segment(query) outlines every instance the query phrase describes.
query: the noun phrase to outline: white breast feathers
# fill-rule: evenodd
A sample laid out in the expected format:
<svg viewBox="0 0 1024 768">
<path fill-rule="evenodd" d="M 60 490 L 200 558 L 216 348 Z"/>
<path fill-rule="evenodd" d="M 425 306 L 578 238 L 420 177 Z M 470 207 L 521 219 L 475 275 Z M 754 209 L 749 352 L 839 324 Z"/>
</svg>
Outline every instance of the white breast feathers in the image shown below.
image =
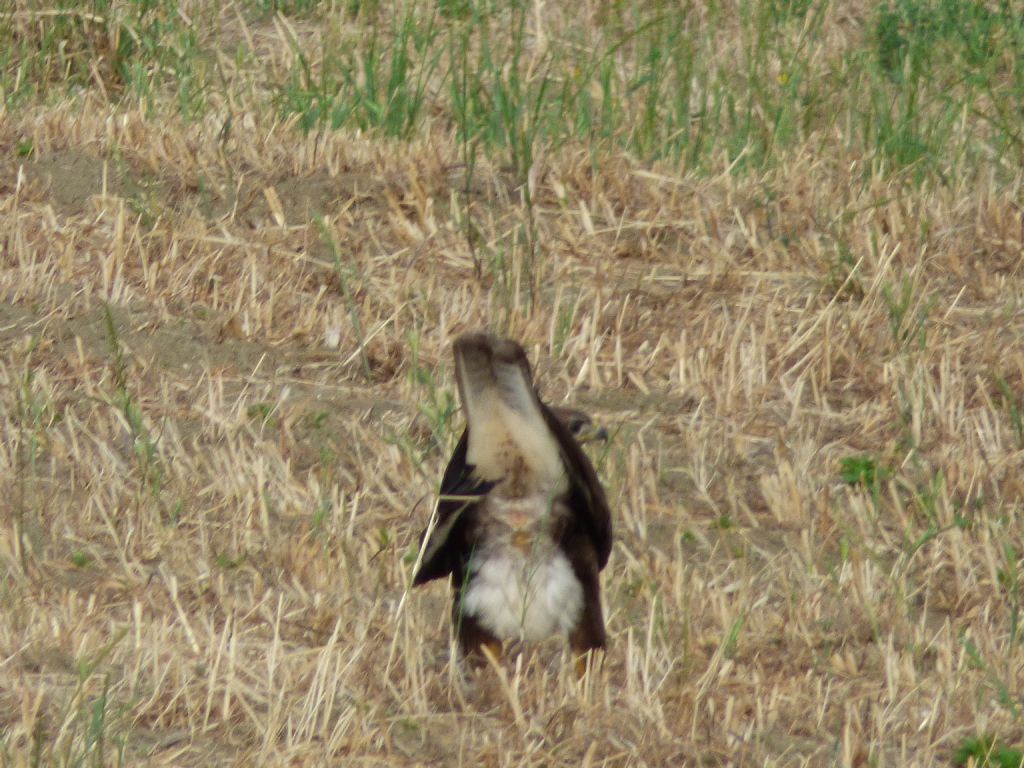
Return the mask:
<svg viewBox="0 0 1024 768">
<path fill-rule="evenodd" d="M 564 554 L 558 550 L 550 551 L 541 559 L 511 548 L 483 556 L 472 564 L 469 584 L 463 599 L 463 608 L 499 639 L 537 641 L 556 633 L 567 633 L 577 624 L 582 608 L 583 594 L 581 586 Z"/>
</svg>

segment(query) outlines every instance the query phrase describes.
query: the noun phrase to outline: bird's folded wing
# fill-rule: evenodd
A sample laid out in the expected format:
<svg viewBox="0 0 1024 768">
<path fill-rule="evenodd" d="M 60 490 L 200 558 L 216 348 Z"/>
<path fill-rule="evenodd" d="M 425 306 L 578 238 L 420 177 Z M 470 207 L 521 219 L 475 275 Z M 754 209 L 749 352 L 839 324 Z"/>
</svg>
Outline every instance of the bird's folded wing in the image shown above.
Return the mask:
<svg viewBox="0 0 1024 768">
<path fill-rule="evenodd" d="M 474 475 L 472 465 L 466 464 L 468 430 L 463 434 L 449 463 L 443 477 L 437 509 L 436 525 L 421 536 L 422 559 L 413 581 L 414 586 L 435 579 L 445 577 L 459 567 L 459 558 L 464 551 L 466 545 L 464 533 L 467 516 L 472 513 L 481 497 L 493 487 L 494 482 L 482 481 Z"/>
<path fill-rule="evenodd" d="M 568 502 L 574 516 L 594 545 L 599 569 L 603 569 L 607 563 L 612 549 L 612 527 L 611 514 L 603 487 L 591 462 L 568 429 L 549 407 L 542 405 L 545 419 L 550 430 L 559 444 L 561 455 L 569 480 Z"/>
</svg>

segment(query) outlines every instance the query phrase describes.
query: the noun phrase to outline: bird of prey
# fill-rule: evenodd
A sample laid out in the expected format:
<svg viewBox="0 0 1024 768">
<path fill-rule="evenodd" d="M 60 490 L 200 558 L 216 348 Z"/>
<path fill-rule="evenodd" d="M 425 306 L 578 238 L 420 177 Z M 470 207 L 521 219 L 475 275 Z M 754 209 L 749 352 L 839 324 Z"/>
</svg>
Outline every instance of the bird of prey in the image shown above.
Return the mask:
<svg viewBox="0 0 1024 768">
<path fill-rule="evenodd" d="M 602 485 L 578 440 L 608 436 L 580 412 L 547 407 L 537 395 L 525 351 L 514 341 L 482 332 L 460 336 L 454 343 L 456 377 L 467 424 L 443 475 L 435 528 L 424 533 L 421 564 L 414 578 L 414 586 L 450 576 L 453 590 L 453 623 L 462 654 L 468 657 L 487 649 L 497 657 L 505 641 L 535 641 L 557 633 L 566 634 L 582 675 L 587 653 L 605 647 L 606 636 L 600 601 L 599 573 L 608 562 L 612 546 L 611 516 Z"/>
</svg>

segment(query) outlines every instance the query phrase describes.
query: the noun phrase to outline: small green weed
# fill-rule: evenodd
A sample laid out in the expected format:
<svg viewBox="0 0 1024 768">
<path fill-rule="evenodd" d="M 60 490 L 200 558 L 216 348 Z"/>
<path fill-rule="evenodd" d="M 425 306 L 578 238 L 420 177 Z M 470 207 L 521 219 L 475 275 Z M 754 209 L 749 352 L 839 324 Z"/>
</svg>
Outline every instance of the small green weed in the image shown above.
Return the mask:
<svg viewBox="0 0 1024 768">
<path fill-rule="evenodd" d="M 456 400 L 454 394 L 450 388 L 439 386 L 431 369 L 422 364 L 420 357 L 420 338 L 416 332 L 410 331 L 407 336 L 410 353 L 409 377 L 414 385 L 423 395 L 419 401 L 419 411 L 427 420 L 430 430 L 432 444 L 428 450 L 437 450 L 444 454 L 450 444 L 450 434 L 452 430 L 452 418 L 456 409 Z M 423 460 L 421 456 L 417 463 Z"/>
<path fill-rule="evenodd" d="M 70 559 L 72 564 L 77 568 L 84 568 L 90 563 L 92 559 L 87 553 L 82 550 L 76 550 L 71 553 Z"/>
<path fill-rule="evenodd" d="M 16 487 L 16 495 L 13 501 L 16 548 L 23 568 L 27 567 L 28 542 L 25 537 L 26 513 L 41 503 L 37 487 L 38 465 L 44 453 L 47 439 L 46 432 L 58 418 L 48 400 L 38 389 L 34 367 L 34 359 L 40 343 L 40 336 L 33 336 L 25 347 L 24 371 L 13 393 L 14 402 L 12 410 L 18 427 L 14 452 Z"/>
<path fill-rule="evenodd" d="M 237 568 L 246 562 L 248 556 L 244 553 L 236 556 L 231 556 L 221 553 L 217 553 L 214 558 L 214 564 L 219 568 L 223 570 L 232 570 Z"/>
<path fill-rule="evenodd" d="M 839 298 L 852 299 L 862 299 L 865 291 L 857 274 L 857 262 L 846 243 L 841 243 L 838 247 L 828 266 L 828 272 L 824 285 L 831 295 L 842 294 Z"/>
<path fill-rule="evenodd" d="M 927 322 L 928 316 L 935 303 L 934 298 L 922 302 L 915 300 L 914 289 L 914 281 L 906 276 L 901 282 L 898 289 L 888 286 L 883 286 L 883 297 L 887 308 L 892 339 L 898 349 L 902 349 L 912 342 L 916 342 L 918 348 L 924 350 L 927 340 Z"/>
<path fill-rule="evenodd" d="M 1009 542 L 1003 542 L 1003 552 L 1004 566 L 998 569 L 997 576 L 999 585 L 1006 594 L 1010 607 L 1010 624 L 1009 647 L 1015 649 L 1020 633 L 1021 605 L 1020 606 L 1021 588 L 1020 568 L 1021 562 L 1017 549 Z M 1011 653 L 1017 653 L 1014 649 Z"/>
<path fill-rule="evenodd" d="M 128 366 L 113 315 L 108 304 L 103 303 L 103 312 L 115 391 L 114 402 L 123 415 L 133 437 L 133 446 L 141 483 L 148 488 L 151 498 L 158 500 L 163 489 L 165 474 L 157 450 L 157 443 L 145 421 L 143 413 L 130 390 L 128 379 Z"/>
<path fill-rule="evenodd" d="M 1014 392 L 1005 377 L 1001 375 L 995 375 L 995 382 L 1002 399 L 1001 405 L 1006 412 L 1017 440 L 1018 448 L 1024 448 L 1024 415 L 1022 407 L 1024 400 Z"/>
<path fill-rule="evenodd" d="M 868 455 L 850 456 L 840 459 L 840 479 L 847 484 L 860 487 L 869 493 L 875 510 L 879 510 L 881 506 L 881 489 L 882 483 L 892 478 L 893 474 L 891 470 L 886 467 L 880 465 L 875 457 Z"/>
<path fill-rule="evenodd" d="M 1012 748 L 996 741 L 994 737 L 987 735 L 980 737 L 971 737 L 963 740 L 953 756 L 953 765 L 968 768 L 1022 768 L 1024 764 L 1024 751 L 1018 748 Z"/>
<path fill-rule="evenodd" d="M 303 17 L 313 15 L 315 11 L 323 7 L 321 0 L 254 0 L 255 7 L 262 15 L 271 16 L 278 14 L 288 17 Z"/>
<path fill-rule="evenodd" d="M 731 626 L 729 633 L 723 642 L 722 648 L 723 654 L 726 658 L 733 658 L 736 654 L 738 647 L 739 638 L 746 618 L 745 614 L 736 617 Z"/>
<path fill-rule="evenodd" d="M 262 428 L 272 425 L 275 406 L 271 403 L 261 402 L 250 405 L 246 410 L 248 418 L 255 422 Z"/>
<path fill-rule="evenodd" d="M 91 654 L 79 659 L 77 673 L 77 684 L 63 705 L 56 722 L 64 723 L 58 739 L 50 738 L 43 728 L 32 734 L 32 750 L 37 764 L 79 766 L 124 765 L 128 730 L 128 707 L 111 699 L 110 691 L 110 673 L 103 674 L 101 689 L 96 693 L 90 695 L 89 690 L 95 687 L 93 680 L 112 652 L 128 633 L 128 629 L 120 629 L 111 641 Z"/>
<path fill-rule="evenodd" d="M 322 217 L 317 217 L 316 223 L 320 233 L 322 242 L 328 247 L 332 257 L 338 282 L 339 291 L 344 299 L 357 340 L 360 361 L 363 373 L 367 381 L 373 381 L 373 374 L 366 348 L 366 341 L 361 319 L 350 284 L 356 273 L 353 267 L 344 263 L 341 256 L 341 251 L 327 223 Z"/>
<path fill-rule="evenodd" d="M 888 479 L 892 474 L 890 470 L 879 467 L 877 460 L 869 455 L 844 457 L 840 461 L 840 479 L 844 482 L 851 485 L 858 485 L 867 489 L 876 488 L 882 480 Z"/>
<path fill-rule="evenodd" d="M 1019 697 L 1015 696 L 1008 685 L 992 666 L 986 662 L 970 637 L 965 634 L 960 637 L 962 647 L 963 647 L 972 665 L 977 669 L 984 671 L 989 682 L 996 694 L 996 700 L 1015 720 L 1020 718 L 1021 713 Z"/>
</svg>

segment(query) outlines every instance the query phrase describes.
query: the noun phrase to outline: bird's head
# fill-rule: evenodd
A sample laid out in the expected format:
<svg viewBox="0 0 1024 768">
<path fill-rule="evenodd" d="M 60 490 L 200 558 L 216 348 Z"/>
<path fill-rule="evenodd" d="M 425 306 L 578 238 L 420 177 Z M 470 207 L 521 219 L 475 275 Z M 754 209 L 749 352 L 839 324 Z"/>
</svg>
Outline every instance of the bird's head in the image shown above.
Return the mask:
<svg viewBox="0 0 1024 768">
<path fill-rule="evenodd" d="M 595 425 L 590 417 L 582 411 L 563 407 L 553 407 L 552 410 L 555 415 L 566 427 L 580 446 L 598 440 L 606 442 L 609 438 L 609 432 L 602 426 Z"/>
</svg>

